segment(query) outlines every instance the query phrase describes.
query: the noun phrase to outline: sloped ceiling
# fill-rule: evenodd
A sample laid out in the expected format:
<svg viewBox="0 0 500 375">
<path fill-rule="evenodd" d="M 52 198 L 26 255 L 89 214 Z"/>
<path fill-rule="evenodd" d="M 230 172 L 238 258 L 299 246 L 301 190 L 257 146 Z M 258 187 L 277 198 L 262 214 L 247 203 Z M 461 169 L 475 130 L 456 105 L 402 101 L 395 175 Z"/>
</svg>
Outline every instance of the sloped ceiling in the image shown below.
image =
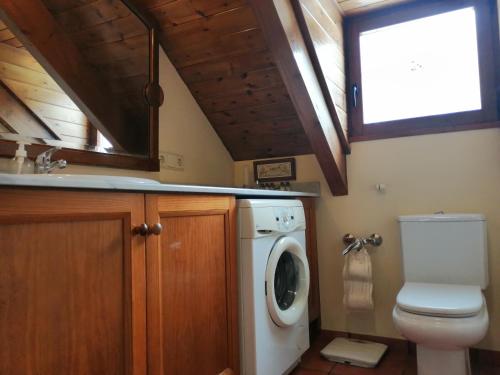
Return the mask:
<svg viewBox="0 0 500 375">
<path fill-rule="evenodd" d="M 277 68 L 274 63 L 271 55 L 250 5 L 244 0 L 135 0 L 136 4 L 154 17 L 159 26 L 162 46 L 203 110 L 234 160 L 240 160 L 312 153 L 310 146 Z M 167 95 L 176 95 L 165 88 Z"/>
<path fill-rule="evenodd" d="M 339 6 L 345 15 L 351 15 L 366 12 L 380 8 L 405 2 L 412 1 L 410 0 L 336 0 Z"/>
</svg>

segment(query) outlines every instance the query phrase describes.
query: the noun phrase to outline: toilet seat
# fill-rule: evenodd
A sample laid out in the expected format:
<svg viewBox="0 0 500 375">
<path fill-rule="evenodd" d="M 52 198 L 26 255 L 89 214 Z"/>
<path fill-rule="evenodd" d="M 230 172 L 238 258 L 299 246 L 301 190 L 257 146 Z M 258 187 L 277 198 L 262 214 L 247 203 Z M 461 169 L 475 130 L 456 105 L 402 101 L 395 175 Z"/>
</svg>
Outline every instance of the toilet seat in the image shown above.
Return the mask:
<svg viewBox="0 0 500 375">
<path fill-rule="evenodd" d="M 397 297 L 397 306 L 402 310 L 414 314 L 438 317 L 457 318 L 471 317 L 477 315 L 483 307 L 484 301 L 480 286 L 446 284 L 424 283 L 406 282 Z"/>
</svg>

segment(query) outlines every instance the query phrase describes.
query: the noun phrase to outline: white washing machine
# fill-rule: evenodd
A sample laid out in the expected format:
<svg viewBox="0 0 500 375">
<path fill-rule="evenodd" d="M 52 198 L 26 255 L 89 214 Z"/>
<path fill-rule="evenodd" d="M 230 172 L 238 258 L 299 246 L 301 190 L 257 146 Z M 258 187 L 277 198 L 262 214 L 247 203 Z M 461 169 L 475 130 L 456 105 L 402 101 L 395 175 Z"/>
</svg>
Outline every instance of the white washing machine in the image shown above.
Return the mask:
<svg viewBox="0 0 500 375">
<path fill-rule="evenodd" d="M 305 217 L 302 203 L 297 200 L 280 200 L 247 199 L 238 201 L 239 237 L 238 251 L 239 259 L 241 375 L 283 375 L 291 371 L 299 361 L 301 356 L 309 347 L 308 310 L 308 296 L 310 279 L 305 247 Z"/>
</svg>

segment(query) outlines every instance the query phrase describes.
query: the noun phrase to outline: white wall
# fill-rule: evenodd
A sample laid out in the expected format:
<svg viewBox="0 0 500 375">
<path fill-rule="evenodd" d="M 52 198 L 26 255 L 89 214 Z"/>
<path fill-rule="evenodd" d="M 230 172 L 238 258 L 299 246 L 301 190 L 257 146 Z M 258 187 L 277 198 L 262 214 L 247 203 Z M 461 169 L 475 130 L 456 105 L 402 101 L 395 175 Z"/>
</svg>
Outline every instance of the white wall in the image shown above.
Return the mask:
<svg viewBox="0 0 500 375">
<path fill-rule="evenodd" d="M 163 169 L 159 172 L 150 172 L 72 165 L 58 173 L 123 175 L 152 178 L 163 182 L 220 185 L 231 185 L 233 181 L 233 162 L 231 157 L 168 58 L 161 49 L 160 54 L 160 83 L 165 93 L 165 102 L 160 109 L 159 125 L 160 129 L 160 150 L 182 154 L 185 160 L 185 171 L 179 171 Z M 0 171 L 2 168 L 2 162 L 0 158 Z"/>
<path fill-rule="evenodd" d="M 441 210 L 448 212 L 480 212 L 486 215 L 488 222 L 490 284 L 486 294 L 491 323 L 487 337 L 479 346 L 500 351 L 500 267 L 500 163 L 500 128 L 482 130 L 409 137 L 357 143 L 352 143 L 352 153 L 348 158 L 349 195 L 344 197 L 332 197 L 315 157 L 311 155 L 297 157 L 297 175 L 299 181 L 320 181 L 322 193 L 316 207 L 322 318 L 322 326 L 326 329 L 394 337 L 399 336 L 393 325 L 391 313 L 397 294 L 403 284 L 398 228 L 396 217 L 402 214 L 418 214 L 431 213 Z M 342 304 L 343 292 L 342 274 L 343 258 L 340 253 L 343 235 L 349 232 L 359 235 L 366 235 L 376 232 L 383 236 L 385 244 L 371 252 L 373 260 L 375 311 L 355 318 L 347 314 Z M 235 162 L 235 183 L 242 184 L 244 166 L 252 162 Z M 373 186 L 379 182 L 387 185 L 386 194 L 379 194 Z"/>
</svg>

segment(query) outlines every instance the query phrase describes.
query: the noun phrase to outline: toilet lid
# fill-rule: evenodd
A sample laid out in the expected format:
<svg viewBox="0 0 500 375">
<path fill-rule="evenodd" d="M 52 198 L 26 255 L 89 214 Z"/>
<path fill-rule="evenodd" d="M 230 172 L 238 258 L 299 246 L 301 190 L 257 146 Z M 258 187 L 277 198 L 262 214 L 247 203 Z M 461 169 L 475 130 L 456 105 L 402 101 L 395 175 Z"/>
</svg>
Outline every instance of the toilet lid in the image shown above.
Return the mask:
<svg viewBox="0 0 500 375">
<path fill-rule="evenodd" d="M 400 308 L 408 312 L 419 314 L 435 316 L 464 317 L 476 315 L 481 309 L 483 305 L 483 298 L 481 290 L 479 286 L 460 285 L 406 282 L 397 297 L 397 303 Z"/>
</svg>

